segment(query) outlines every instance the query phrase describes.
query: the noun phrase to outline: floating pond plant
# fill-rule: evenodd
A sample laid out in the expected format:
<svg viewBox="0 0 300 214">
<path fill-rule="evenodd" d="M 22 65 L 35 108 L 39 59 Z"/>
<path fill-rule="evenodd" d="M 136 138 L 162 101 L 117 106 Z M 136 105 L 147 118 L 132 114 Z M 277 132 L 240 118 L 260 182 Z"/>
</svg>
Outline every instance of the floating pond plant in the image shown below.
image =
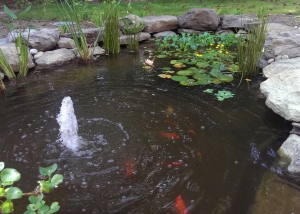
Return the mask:
<svg viewBox="0 0 300 214">
<path fill-rule="evenodd" d="M 232 98 L 234 94 L 233 95 L 230 91 L 223 90 L 219 91 L 217 91 L 219 92 L 214 94 L 219 101 L 223 101 L 223 100 L 228 98 Z M 212 93 L 215 91 L 212 89 L 207 89 L 202 92 L 213 94 Z"/>
</svg>

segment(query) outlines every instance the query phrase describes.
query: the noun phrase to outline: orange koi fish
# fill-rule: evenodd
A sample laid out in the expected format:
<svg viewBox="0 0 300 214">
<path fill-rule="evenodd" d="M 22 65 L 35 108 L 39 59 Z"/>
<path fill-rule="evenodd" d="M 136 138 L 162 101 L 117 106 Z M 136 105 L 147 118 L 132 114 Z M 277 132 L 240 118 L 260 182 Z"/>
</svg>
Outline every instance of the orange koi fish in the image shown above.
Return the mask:
<svg viewBox="0 0 300 214">
<path fill-rule="evenodd" d="M 171 132 L 164 132 L 162 131 L 157 133 L 160 135 L 166 137 L 170 139 L 180 139 L 180 135 L 179 137 L 176 133 L 173 132 L 169 133 Z"/>
<path fill-rule="evenodd" d="M 175 206 L 177 214 L 188 214 L 188 211 L 186 206 L 180 194 L 175 200 Z"/>
<path fill-rule="evenodd" d="M 187 132 L 196 136 L 196 133 L 192 130 L 188 130 Z"/>
<path fill-rule="evenodd" d="M 167 163 L 169 162 L 163 162 L 162 165 L 165 166 L 170 167 L 168 166 L 175 167 L 180 167 L 184 165 L 182 162 L 176 161 L 177 162 L 173 162 Z"/>
<path fill-rule="evenodd" d="M 174 126 L 178 126 L 179 125 L 173 122 L 167 121 L 169 120 L 165 120 L 162 122 L 168 123 Z"/>
<path fill-rule="evenodd" d="M 124 172 L 126 176 L 126 177 L 130 178 L 129 177 L 133 176 L 136 172 L 134 164 L 132 161 L 126 161 L 125 164 L 125 168 Z"/>
</svg>

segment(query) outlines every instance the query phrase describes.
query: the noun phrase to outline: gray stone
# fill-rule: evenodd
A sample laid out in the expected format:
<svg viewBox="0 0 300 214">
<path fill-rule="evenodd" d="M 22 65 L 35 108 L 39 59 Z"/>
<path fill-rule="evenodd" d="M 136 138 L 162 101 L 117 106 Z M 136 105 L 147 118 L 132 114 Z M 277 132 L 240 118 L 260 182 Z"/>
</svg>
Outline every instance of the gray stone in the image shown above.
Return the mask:
<svg viewBox="0 0 300 214">
<path fill-rule="evenodd" d="M 23 41 L 27 41 L 28 39 L 28 33 L 30 33 L 29 39 L 29 43 L 30 47 L 37 49 L 39 51 L 44 51 L 53 49 L 56 46 L 59 39 L 60 34 L 59 30 L 55 29 L 42 28 L 44 29 L 36 30 L 35 29 L 28 31 L 30 30 L 25 30 L 22 34 Z M 16 31 L 10 33 L 7 39 L 10 42 L 14 42 L 17 37 L 18 32 Z"/>
<path fill-rule="evenodd" d="M 289 59 L 289 56 L 287 55 L 282 55 L 282 59 Z"/>
<path fill-rule="evenodd" d="M 151 36 L 150 34 L 145 32 L 141 32 L 139 36 L 139 42 L 148 40 L 152 37 Z M 126 39 L 130 36 L 128 35 L 123 35 L 119 37 L 120 43 L 120 45 L 124 45 L 128 44 L 128 39 Z"/>
<path fill-rule="evenodd" d="M 140 17 L 133 14 L 130 14 L 124 17 L 120 18 L 119 19 L 119 27 L 123 34 L 124 34 L 128 33 L 124 31 L 128 30 L 131 32 L 134 33 L 141 32 L 145 26 L 145 24 L 143 20 Z M 135 32 L 132 32 L 133 31 Z"/>
<path fill-rule="evenodd" d="M 267 36 L 266 38 L 264 48 L 265 46 L 265 55 L 268 59 L 270 58 L 274 58 L 279 55 L 288 55 L 290 59 L 291 58 L 300 57 L 300 29 L 295 28 L 279 24 L 276 24 L 272 23 L 268 25 L 267 32 Z"/>
<path fill-rule="evenodd" d="M 57 45 L 58 43 L 59 48 L 61 48 L 72 49 L 76 47 L 74 40 L 70 38 L 61 37 L 58 42 Z"/>
<path fill-rule="evenodd" d="M 251 24 L 257 24 L 257 23 L 259 20 L 257 16 L 258 15 L 250 14 L 244 14 L 242 15 L 223 15 L 219 18 L 221 18 L 221 25 L 223 29 L 234 28 L 244 28 L 245 24 L 247 24 L 248 28 L 249 28 Z"/>
<path fill-rule="evenodd" d="M 98 37 L 97 43 L 103 41 L 104 29 L 103 27 L 100 28 L 88 28 L 82 29 L 83 33 L 86 37 L 86 41 L 88 44 L 92 44 L 96 41 L 97 37 Z M 64 34 L 63 36 L 68 38 L 72 38 L 72 34 L 70 33 L 66 33 L 68 34 Z M 80 38 L 80 34 L 78 32 L 78 38 Z M 97 36 L 99 35 L 99 37 Z"/>
<path fill-rule="evenodd" d="M 275 57 L 275 61 L 282 60 L 282 55 L 279 55 Z"/>
<path fill-rule="evenodd" d="M 0 47 L 6 58 L 9 63 L 12 67 L 15 72 L 19 72 L 18 54 L 19 51 L 18 52 L 15 46 L 15 43 L 0 43 Z M 28 50 L 27 67 L 27 68 L 31 68 L 35 66 L 35 65 L 32 60 L 32 57 L 29 51 Z M 17 49 L 19 50 L 19 48 Z"/>
<path fill-rule="evenodd" d="M 279 73 L 270 77 L 270 78 L 265 81 L 261 83 L 260 88 L 261 93 L 266 97 L 266 105 L 275 112 L 287 120 L 296 122 L 300 121 L 300 67 L 288 70 L 284 72 Z M 276 63 L 276 61 L 269 65 L 270 66 Z M 280 62 L 285 60 L 281 60 Z"/>
<path fill-rule="evenodd" d="M 272 58 L 267 61 L 268 63 L 269 64 L 270 64 L 276 60 Z"/>
<path fill-rule="evenodd" d="M 30 49 L 30 53 L 33 55 L 37 54 L 38 52 L 38 50 L 36 49 Z"/>
<path fill-rule="evenodd" d="M 90 55 L 93 51 L 93 55 L 102 55 L 106 53 L 104 49 L 98 46 L 97 45 L 94 49 L 93 47 L 89 48 Z"/>
<path fill-rule="evenodd" d="M 166 31 L 173 30 L 178 28 L 178 20 L 176 16 L 164 15 L 160 16 L 150 16 L 142 17 L 142 21 L 143 20 L 145 24 L 145 29 L 144 27 L 143 31 L 149 33 L 154 33 Z"/>
<path fill-rule="evenodd" d="M 179 16 L 178 17 L 179 24 L 180 28 L 185 28 L 197 30 L 202 31 L 215 31 L 218 29 L 219 21 L 219 17 L 215 10 L 214 9 L 202 8 L 196 8 L 194 9 L 190 9 L 186 14 Z"/>
<path fill-rule="evenodd" d="M 298 58 L 287 59 L 278 61 L 276 61 L 267 66 L 263 68 L 263 72 L 264 76 L 268 78 L 279 73 L 284 72 L 291 70 L 299 69 L 300 67 L 300 57 L 296 57 Z"/>
<path fill-rule="evenodd" d="M 48 51 L 43 54 L 39 57 L 36 61 L 37 66 L 41 68 L 49 68 L 54 65 L 61 65 L 71 61 L 75 58 L 75 56 L 73 52 L 71 50 L 63 48 L 64 49 L 59 49 L 52 51 Z"/>
<path fill-rule="evenodd" d="M 288 164 L 287 170 L 291 173 L 300 173 L 300 136 L 299 136 L 295 134 L 290 134 L 290 135 L 287 139 L 282 145 L 278 151 L 278 153 L 283 159 L 287 161 L 287 166 Z"/>
<path fill-rule="evenodd" d="M 168 35 L 175 35 L 176 33 L 172 31 L 165 31 L 163 32 L 157 33 L 152 36 L 157 39 L 162 39 Z"/>
<path fill-rule="evenodd" d="M 35 60 L 42 56 L 44 53 L 45 52 L 39 51 L 38 53 L 34 55 L 34 58 Z"/>
<path fill-rule="evenodd" d="M 197 34 L 199 34 L 203 33 L 203 31 L 199 31 L 191 29 L 187 29 L 181 28 L 180 29 L 179 28 L 177 32 L 180 33 Z"/>
</svg>

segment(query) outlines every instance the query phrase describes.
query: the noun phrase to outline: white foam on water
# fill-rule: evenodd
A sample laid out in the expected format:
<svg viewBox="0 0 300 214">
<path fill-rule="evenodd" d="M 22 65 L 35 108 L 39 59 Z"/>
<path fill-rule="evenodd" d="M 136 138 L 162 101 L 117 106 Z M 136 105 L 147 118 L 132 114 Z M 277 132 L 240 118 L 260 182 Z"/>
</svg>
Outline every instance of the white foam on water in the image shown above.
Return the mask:
<svg viewBox="0 0 300 214">
<path fill-rule="evenodd" d="M 70 97 L 64 97 L 64 98 L 61 105 L 60 112 L 57 116 L 57 121 L 60 127 L 59 132 L 60 130 L 60 137 L 59 141 L 60 141 L 68 148 L 74 151 L 78 150 L 79 142 L 79 138 L 77 133 L 78 131 L 78 125 L 76 117 L 74 112 L 73 103 Z"/>
</svg>

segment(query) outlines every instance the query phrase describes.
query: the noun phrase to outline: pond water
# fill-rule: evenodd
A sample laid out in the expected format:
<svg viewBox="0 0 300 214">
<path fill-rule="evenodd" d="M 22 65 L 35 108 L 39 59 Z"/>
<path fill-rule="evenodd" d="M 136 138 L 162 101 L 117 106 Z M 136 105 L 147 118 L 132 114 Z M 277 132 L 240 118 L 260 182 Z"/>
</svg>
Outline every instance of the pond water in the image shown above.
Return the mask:
<svg viewBox="0 0 300 214">
<path fill-rule="evenodd" d="M 0 114 L 1 125 L 0 134 L 0 161 L 5 161 L 6 167 L 15 168 L 22 174 L 21 180 L 15 184 L 25 192 L 32 191 L 37 185 L 39 165 L 45 167 L 57 162 L 58 166 L 56 173 L 64 174 L 64 181 L 53 192 L 46 195 L 45 199 L 47 204 L 57 200 L 61 207 L 60 213 L 180 213 L 175 207 L 175 198 L 181 197 L 189 213 L 248 213 L 254 200 L 255 191 L 265 170 L 272 170 L 276 173 L 281 173 L 280 169 L 274 168 L 272 164 L 276 158 L 276 151 L 287 135 L 287 124 L 257 101 L 257 91 L 258 83 L 253 82 L 250 91 L 244 82 L 234 92 L 234 97 L 220 102 L 213 95 L 202 92 L 208 88 L 233 90 L 237 87 L 239 79 L 228 85 L 211 86 L 183 87 L 171 80 L 160 79 L 155 71 L 147 72 L 142 69 L 143 62 L 148 56 L 142 46 L 138 53 L 126 53 L 125 49 L 120 55 L 103 57 L 90 65 L 75 64 L 65 68 L 54 68 L 50 71 L 43 71 L 39 74 L 31 73 L 27 78 L 31 80 L 16 88 L 8 87 L 6 94 L 1 97 Z M 69 95 L 73 102 L 79 128 L 80 144 L 78 151 L 72 151 L 59 142 L 59 127 L 56 118 L 59 113 L 62 100 Z M 27 198 L 15 202 L 16 213 L 22 213 L 27 205 Z M 155 70 L 169 65 L 167 60 L 155 60 Z"/>
</svg>

